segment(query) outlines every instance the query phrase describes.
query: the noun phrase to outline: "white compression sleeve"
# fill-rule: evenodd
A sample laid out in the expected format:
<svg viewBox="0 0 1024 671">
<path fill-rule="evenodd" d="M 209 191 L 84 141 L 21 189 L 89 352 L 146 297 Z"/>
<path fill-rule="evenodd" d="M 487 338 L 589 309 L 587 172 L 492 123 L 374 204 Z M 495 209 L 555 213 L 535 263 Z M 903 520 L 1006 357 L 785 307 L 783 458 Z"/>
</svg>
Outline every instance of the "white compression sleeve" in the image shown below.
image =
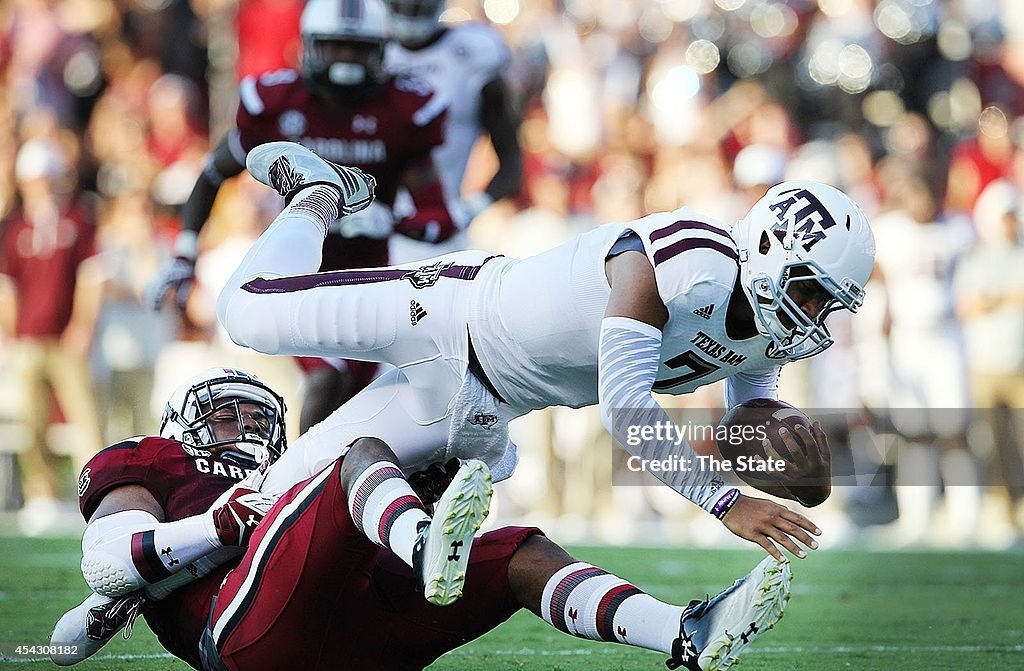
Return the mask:
<svg viewBox="0 0 1024 671">
<path fill-rule="evenodd" d="M 90 587 L 97 593 L 109 597 L 116 597 L 158 583 L 222 546 L 218 538 L 211 513 L 204 513 L 173 522 L 161 523 L 150 513 L 138 510 L 126 510 L 91 521 L 83 536 L 83 548 L 82 573 Z"/>
<path fill-rule="evenodd" d="M 638 440 L 628 434 L 630 426 L 668 427 L 671 421 L 667 414 L 653 398 L 652 389 L 660 363 L 661 331 L 651 325 L 626 317 L 606 317 L 602 322 L 599 345 L 599 399 L 602 421 L 617 443 L 633 455 L 642 459 L 661 460 L 677 455 L 681 462 L 690 465 L 689 470 L 652 471 L 661 481 L 708 512 L 713 512 L 718 501 L 729 495 L 720 476 L 711 470 L 701 468 L 692 447 L 680 437 L 678 444 L 666 436 L 663 440 Z"/>
<path fill-rule="evenodd" d="M 196 559 L 186 566 L 192 567 L 188 570 L 179 571 L 157 583 L 145 587 L 146 596 L 154 600 L 161 600 L 165 598 L 175 590 L 208 575 L 220 566 L 244 553 L 245 548 L 230 546 L 225 546 L 213 551 L 209 554 Z"/>
</svg>

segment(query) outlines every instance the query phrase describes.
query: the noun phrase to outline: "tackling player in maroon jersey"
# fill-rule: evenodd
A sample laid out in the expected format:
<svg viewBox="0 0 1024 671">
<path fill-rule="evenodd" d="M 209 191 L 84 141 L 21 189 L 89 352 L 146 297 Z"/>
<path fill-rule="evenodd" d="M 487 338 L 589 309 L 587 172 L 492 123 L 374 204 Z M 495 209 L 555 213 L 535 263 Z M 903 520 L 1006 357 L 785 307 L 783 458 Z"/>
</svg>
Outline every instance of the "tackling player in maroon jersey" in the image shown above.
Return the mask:
<svg viewBox="0 0 1024 671">
<path fill-rule="evenodd" d="M 223 181 L 243 172 L 247 153 L 260 144 L 281 139 L 297 142 L 336 162 L 359 168 L 376 178 L 376 202 L 362 212 L 338 219 L 324 241 L 322 271 L 382 266 L 388 263 L 388 237 L 394 232 L 416 240 L 433 243 L 446 240 L 458 230 L 447 205 L 441 180 L 430 153 L 442 143 L 448 100 L 417 79 L 385 73 L 383 62 L 388 33 L 386 11 L 379 0 L 310 0 L 301 17 L 303 57 L 301 70 L 282 69 L 242 80 L 235 128 L 212 150 L 182 212 L 182 230 L 177 239 L 174 259 L 162 268 L 147 288 L 147 301 L 156 309 L 170 296 L 182 307 L 194 280 L 198 235 L 209 215 Z M 371 381 L 377 366 L 363 362 L 335 360 L 333 368 L 317 358 L 299 361 L 309 375 L 300 428 L 304 430 L 322 419 Z M 390 211 L 400 187 L 411 193 L 416 211 L 400 220 Z"/>
<path fill-rule="evenodd" d="M 729 667 L 740 649 L 777 621 L 788 597 L 789 567 L 770 558 L 713 599 L 695 601 L 684 607 L 661 602 L 624 580 L 572 557 L 532 527 L 507 527 L 473 538 L 490 500 L 490 477 L 482 461 L 431 468 L 417 494 L 399 468 L 393 451 L 377 438 L 360 438 L 335 463 L 271 501 L 236 480 L 263 458 L 269 464 L 284 450 L 283 401 L 260 381 L 237 370 L 213 369 L 187 382 L 173 395 L 164 416 L 162 436 L 128 440 L 99 453 L 83 471 L 80 486 L 82 512 L 90 521 L 83 540 L 83 574 L 95 593 L 60 619 L 50 642 L 78 649 L 75 655 L 52 657 L 57 664 L 72 665 L 96 652 L 141 612 L 168 652 L 203 671 L 317 670 L 338 668 L 339 659 L 352 669 L 422 669 L 441 655 L 489 631 L 524 606 L 565 633 L 596 640 L 629 644 L 669 654 L 669 667 L 708 671 Z M 443 491 L 430 517 L 427 492 Z M 754 606 L 772 600 L 771 610 Z"/>
</svg>

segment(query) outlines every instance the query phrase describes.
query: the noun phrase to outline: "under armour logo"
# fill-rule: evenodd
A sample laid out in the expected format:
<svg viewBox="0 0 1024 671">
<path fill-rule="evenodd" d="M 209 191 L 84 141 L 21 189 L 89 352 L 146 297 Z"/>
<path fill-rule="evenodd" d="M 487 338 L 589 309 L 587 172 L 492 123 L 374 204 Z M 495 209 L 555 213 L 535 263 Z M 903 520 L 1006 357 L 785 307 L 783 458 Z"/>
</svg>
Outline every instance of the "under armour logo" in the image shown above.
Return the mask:
<svg viewBox="0 0 1024 671">
<path fill-rule="evenodd" d="M 452 553 L 448 555 L 447 560 L 450 561 L 456 561 L 460 559 L 459 550 L 463 545 L 463 541 L 454 541 L 451 543 Z"/>
<path fill-rule="evenodd" d="M 161 550 L 161 554 L 168 556 L 168 566 L 172 566 L 177 565 L 181 561 L 175 559 L 170 556 L 174 549 L 170 547 L 167 547 Z"/>
<path fill-rule="evenodd" d="M 748 630 L 740 635 L 741 640 L 745 644 L 749 643 L 753 639 L 754 635 L 758 633 L 759 630 L 755 622 L 751 622 Z"/>
<path fill-rule="evenodd" d="M 690 636 L 681 628 L 679 637 L 672 643 L 672 658 L 666 661 L 666 666 L 670 669 L 676 669 L 685 665 L 689 670 L 697 665 L 691 665 L 691 660 L 695 660 L 699 656 L 699 651 Z"/>
<path fill-rule="evenodd" d="M 257 526 L 260 520 L 254 515 L 250 514 L 245 524 L 249 527 L 253 527 Z"/>
</svg>

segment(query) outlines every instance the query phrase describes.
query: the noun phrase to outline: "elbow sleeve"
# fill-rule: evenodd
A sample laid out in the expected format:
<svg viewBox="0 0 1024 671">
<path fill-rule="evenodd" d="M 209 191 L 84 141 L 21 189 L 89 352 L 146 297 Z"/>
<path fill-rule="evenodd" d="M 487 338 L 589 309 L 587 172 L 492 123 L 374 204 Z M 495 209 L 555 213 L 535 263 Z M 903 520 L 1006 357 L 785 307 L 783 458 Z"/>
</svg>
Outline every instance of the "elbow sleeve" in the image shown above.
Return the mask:
<svg viewBox="0 0 1024 671">
<path fill-rule="evenodd" d="M 643 408 L 658 407 L 650 394 L 660 362 L 661 332 L 653 326 L 633 319 L 622 317 L 608 317 L 603 320 L 599 344 L 599 400 L 602 423 L 614 437 L 614 415 L 616 410 L 628 410 L 632 413 Z"/>
<path fill-rule="evenodd" d="M 686 465 L 675 470 L 654 472 L 661 481 L 691 501 L 709 512 L 713 512 L 719 499 L 724 498 L 723 481 L 715 470 L 695 466 L 699 460 L 684 436 L 677 432 L 677 438 L 656 437 L 642 440 L 633 429 L 658 428 L 669 429 L 675 425 L 653 397 L 652 390 L 660 364 L 662 333 L 649 324 L 623 317 L 606 317 L 602 323 L 599 348 L 599 395 L 602 421 L 615 441 L 632 455 L 643 460 L 675 459 L 677 463 Z"/>
<path fill-rule="evenodd" d="M 150 513 L 138 510 L 127 510 L 94 520 L 89 524 L 83 536 L 82 574 L 90 588 L 98 594 L 114 598 L 162 581 L 202 557 L 221 547 L 211 515 L 201 514 L 173 522 L 161 523 Z"/>
<path fill-rule="evenodd" d="M 86 529 L 82 539 L 83 555 L 81 569 L 86 582 L 93 591 L 104 596 L 115 598 L 139 589 L 147 584 L 133 564 L 132 557 L 131 539 L 134 529 L 155 528 L 159 521 L 152 515 L 140 510 L 128 510 L 101 518 L 90 523 Z"/>
</svg>

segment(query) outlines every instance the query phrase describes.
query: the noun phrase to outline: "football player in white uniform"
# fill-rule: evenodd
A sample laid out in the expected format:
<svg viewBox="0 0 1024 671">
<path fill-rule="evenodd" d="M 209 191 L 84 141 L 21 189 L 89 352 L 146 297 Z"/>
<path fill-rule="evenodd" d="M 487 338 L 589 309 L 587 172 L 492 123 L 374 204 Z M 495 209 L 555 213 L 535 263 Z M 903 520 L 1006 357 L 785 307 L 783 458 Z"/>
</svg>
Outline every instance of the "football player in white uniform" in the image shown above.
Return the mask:
<svg viewBox="0 0 1024 671">
<path fill-rule="evenodd" d="M 513 112 L 508 89 L 502 75 L 512 58 L 504 39 L 493 27 L 481 22 L 442 23 L 440 18 L 445 6 L 444 0 L 387 0 L 393 38 L 385 52 L 385 66 L 389 71 L 414 77 L 429 84 L 436 92 L 446 97 L 450 105 L 445 128 L 444 143 L 432 153 L 451 203 L 462 202 L 463 221 L 469 222 L 494 202 L 517 193 L 522 182 L 522 160 L 518 137 L 518 118 Z M 462 184 L 470 154 L 479 137 L 488 134 L 498 160 L 498 170 L 484 190 L 462 199 Z M 392 238 L 389 242 L 392 263 L 400 264 L 466 248 L 466 235 L 459 234 L 439 245 L 426 245 L 415 240 Z"/>
<path fill-rule="evenodd" d="M 643 458 L 685 457 L 697 462 L 689 445 L 657 440 L 629 447 L 624 423 L 613 419 L 614 409 L 629 409 L 630 424 L 668 422 L 651 392 L 681 394 L 725 378 L 729 406 L 757 397 L 775 397 L 780 364 L 824 351 L 832 342 L 823 320 L 835 308 L 858 309 L 874 260 L 874 240 L 862 211 L 839 190 L 813 182 L 788 182 L 773 187 L 732 230 L 686 208 L 600 227 L 548 252 L 520 260 L 467 251 L 438 257 L 418 267 L 315 273 L 328 223 L 353 203 L 365 203 L 373 182 L 358 172 L 330 164 L 298 145 L 272 142 L 250 152 L 247 166 L 255 178 L 286 195 L 289 204 L 253 247 L 218 299 L 218 317 L 236 343 L 267 353 L 344 356 L 389 363 L 395 367 L 306 434 L 303 449 L 290 451 L 269 471 L 262 491 L 278 491 L 322 468 L 356 437 L 368 435 L 387 441 L 410 472 L 455 457 L 477 457 L 492 465 L 496 479 L 508 477 L 515 465 L 515 449 L 507 439 L 507 420 L 543 407 L 600 405 L 603 421 L 621 445 Z M 725 488 L 716 471 L 696 469 L 658 475 L 671 487 L 724 522 L 729 529 L 781 558 L 777 542 L 799 557 L 807 556 L 793 539 L 817 548 L 809 533 L 821 533 L 810 520 L 779 505 Z M 826 441 L 818 426 L 813 435 L 803 430 L 804 444 Z"/>
</svg>

